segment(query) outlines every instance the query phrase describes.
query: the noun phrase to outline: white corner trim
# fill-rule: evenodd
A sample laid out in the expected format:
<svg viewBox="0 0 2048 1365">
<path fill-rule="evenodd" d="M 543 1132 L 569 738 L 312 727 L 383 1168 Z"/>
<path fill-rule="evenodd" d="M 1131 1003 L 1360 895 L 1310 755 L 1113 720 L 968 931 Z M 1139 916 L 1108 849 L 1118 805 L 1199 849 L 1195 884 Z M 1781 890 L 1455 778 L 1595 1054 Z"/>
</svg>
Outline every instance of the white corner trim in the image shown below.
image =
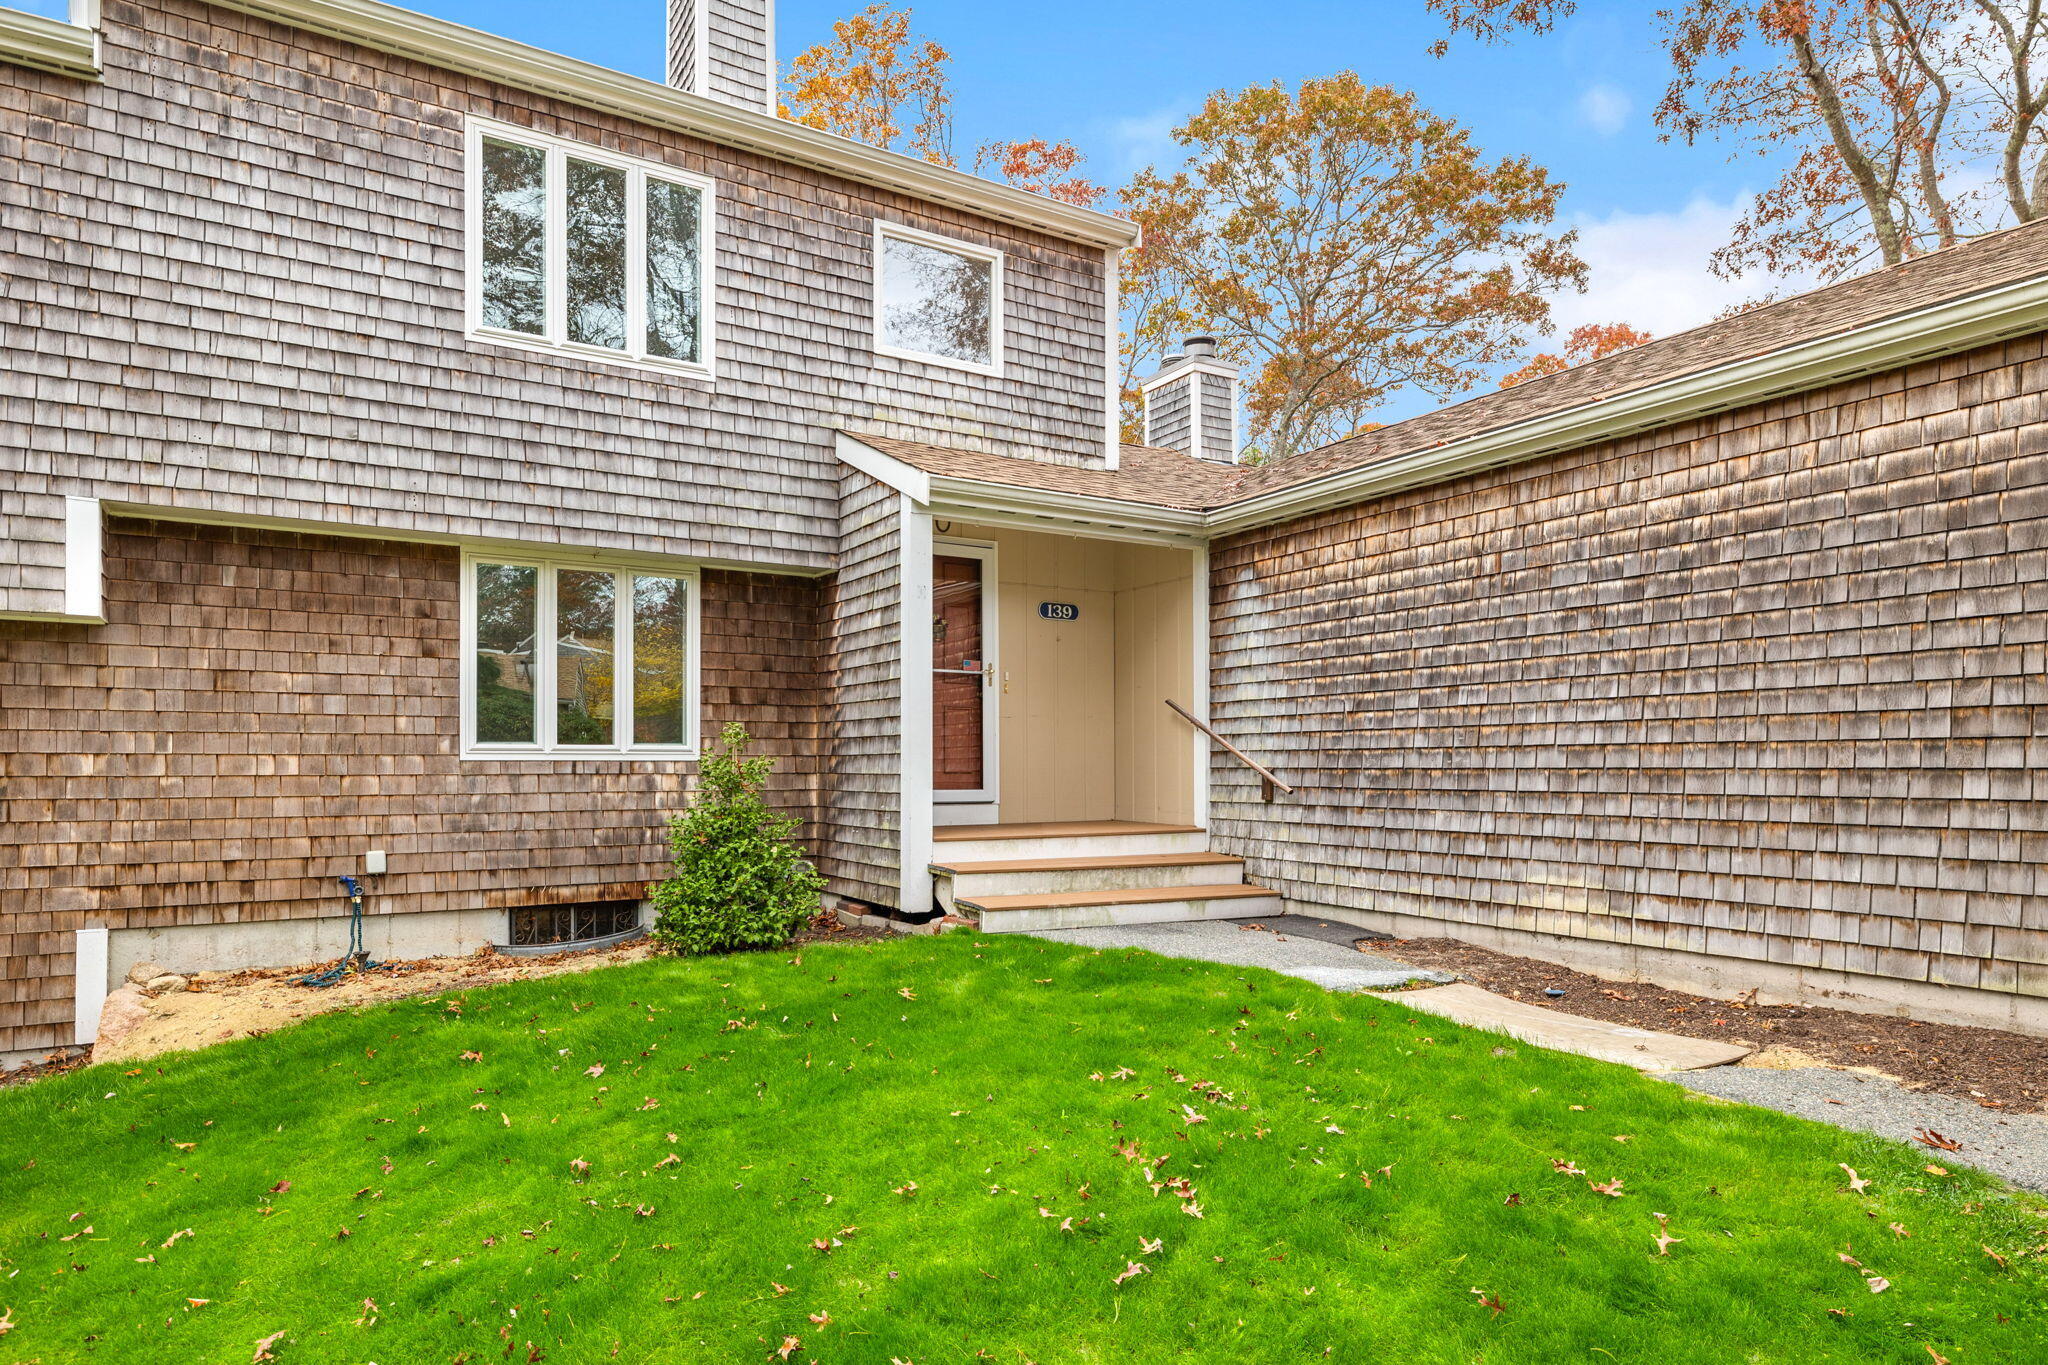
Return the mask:
<svg viewBox="0 0 2048 1365">
<path fill-rule="evenodd" d="M 1978 346 L 2004 338 L 2048 329 L 2048 275 L 1877 321 L 1873 323 L 1439 445 L 1396 455 L 1362 468 L 1344 470 L 1211 509 L 1203 520 L 1212 536 L 1283 521 L 1554 452 L 1663 427 Z"/>
<path fill-rule="evenodd" d="M 877 449 L 844 432 L 836 433 L 835 452 L 842 462 L 907 497 L 917 504 L 928 506 L 931 501 L 931 480 L 927 473 Z"/>
<path fill-rule="evenodd" d="M 1126 220 L 816 130 L 774 116 L 615 71 L 373 0 L 219 0 L 223 7 L 527 91 L 835 174 L 850 179 L 1046 232 L 1067 241 L 1093 245 L 1127 245 L 1136 240 L 1137 228 Z"/>
<path fill-rule="evenodd" d="M 96 1041 L 105 1000 L 109 992 L 109 929 L 102 925 L 92 925 L 75 930 L 74 949 L 74 1044 L 90 1045 Z"/>
<path fill-rule="evenodd" d="M 780 75 L 776 55 L 776 24 L 777 20 L 775 0 L 766 0 L 764 17 L 764 55 L 766 64 L 764 98 L 764 112 L 771 117 L 777 116 L 779 107 L 779 91 Z"/>
<path fill-rule="evenodd" d="M 1105 272 L 1105 365 L 1104 387 L 1105 409 L 1105 468 L 1112 470 L 1120 468 L 1121 436 L 1121 373 L 1120 249 L 1107 246 L 1104 250 Z"/>
<path fill-rule="evenodd" d="M 923 913 L 933 905 L 931 865 L 933 855 L 932 710 L 932 674 L 929 665 L 932 634 L 933 519 L 929 510 L 904 494 L 900 499 L 899 688 L 899 908 L 907 913 Z"/>
<path fill-rule="evenodd" d="M 103 620 L 103 593 L 104 563 L 102 513 L 99 500 L 91 497 L 67 496 L 65 500 L 65 551 L 64 612 L 68 616 Z"/>
<path fill-rule="evenodd" d="M 1191 709 L 1204 724 L 1211 723 L 1210 709 L 1211 691 L 1210 558 L 1207 543 L 1194 547 L 1191 556 L 1191 629 L 1193 661 Z M 1211 807 L 1210 771 L 1212 760 L 1210 741 L 1202 731 L 1190 727 L 1193 752 L 1193 824 L 1208 829 Z"/>
<path fill-rule="evenodd" d="M 97 29 L 97 0 L 88 0 L 88 4 L 73 3 L 71 21 L 54 19 L 9 8 L 0 8 L 0 61 L 58 74 L 93 81 L 101 79 L 102 70 Z M 81 22 L 81 11 L 88 13 L 93 23 Z"/>
</svg>

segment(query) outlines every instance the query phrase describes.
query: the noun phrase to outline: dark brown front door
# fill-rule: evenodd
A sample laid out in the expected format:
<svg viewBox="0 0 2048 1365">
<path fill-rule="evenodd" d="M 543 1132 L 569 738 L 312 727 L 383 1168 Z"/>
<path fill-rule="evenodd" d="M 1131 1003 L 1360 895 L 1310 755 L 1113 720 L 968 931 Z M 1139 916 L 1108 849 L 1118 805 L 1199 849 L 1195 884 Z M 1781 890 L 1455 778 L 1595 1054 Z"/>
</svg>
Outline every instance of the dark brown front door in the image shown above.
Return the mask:
<svg viewBox="0 0 2048 1365">
<path fill-rule="evenodd" d="M 934 557 L 933 612 L 933 776 L 935 793 L 961 798 L 992 799 L 987 787 L 987 733 L 986 696 L 991 680 L 985 640 L 984 562 L 981 558 L 940 554 Z"/>
</svg>

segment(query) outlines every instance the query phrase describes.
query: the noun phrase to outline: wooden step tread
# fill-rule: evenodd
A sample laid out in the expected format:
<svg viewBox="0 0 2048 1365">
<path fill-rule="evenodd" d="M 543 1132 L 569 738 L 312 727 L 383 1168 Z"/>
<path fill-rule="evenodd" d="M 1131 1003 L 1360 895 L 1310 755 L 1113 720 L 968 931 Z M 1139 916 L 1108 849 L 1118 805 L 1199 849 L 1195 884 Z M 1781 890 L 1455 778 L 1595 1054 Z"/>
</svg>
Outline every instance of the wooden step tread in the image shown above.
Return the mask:
<svg viewBox="0 0 2048 1365">
<path fill-rule="evenodd" d="M 1202 833 L 1200 826 L 1112 820 L 1098 821 L 1038 822 L 1004 824 L 940 826 L 934 829 L 932 837 L 935 842 L 1075 837 L 1109 837 L 1131 835 Z"/>
<path fill-rule="evenodd" d="M 995 873 L 1060 872 L 1105 869 L 1133 869 L 1162 867 L 1240 865 L 1244 860 L 1240 857 L 1207 852 L 1101 856 L 946 863 L 931 864 L 933 872 L 955 875 Z"/>
<path fill-rule="evenodd" d="M 1225 884 L 1076 892 L 986 896 L 956 899 L 956 904 L 988 913 L 1000 911 L 1233 899 L 1276 898 L 1280 893 L 1270 889 L 1251 885 Z"/>
</svg>

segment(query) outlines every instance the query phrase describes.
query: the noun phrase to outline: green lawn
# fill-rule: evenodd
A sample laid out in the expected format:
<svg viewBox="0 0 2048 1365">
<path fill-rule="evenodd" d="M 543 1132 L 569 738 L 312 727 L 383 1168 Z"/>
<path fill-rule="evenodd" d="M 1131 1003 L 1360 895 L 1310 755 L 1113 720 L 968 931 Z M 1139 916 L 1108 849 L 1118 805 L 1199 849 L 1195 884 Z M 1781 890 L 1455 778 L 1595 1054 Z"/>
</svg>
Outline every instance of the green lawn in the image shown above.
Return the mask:
<svg viewBox="0 0 2048 1365">
<path fill-rule="evenodd" d="M 282 1032 L 124 1070 L 103 1066 L 0 1093 L 0 1318 L 0 1363 L 96 1360 L 250 1363 L 264 1337 L 280 1362 L 764 1361 L 795 1337 L 789 1359 L 837 1362 L 1066 1361 L 1677 1362 L 2041 1362 L 2048 1349 L 2048 1214 L 1965 1169 L 1930 1175 L 1931 1154 L 1708 1100 L 1617 1068 L 1545 1052 L 1262 972 L 962 934 L 705 961 L 664 960 L 321 1017 Z M 1675 1242 L 1656 1255 L 1661 1213 Z M 1872 1183 L 1855 1194 L 1839 1162 Z"/>
</svg>

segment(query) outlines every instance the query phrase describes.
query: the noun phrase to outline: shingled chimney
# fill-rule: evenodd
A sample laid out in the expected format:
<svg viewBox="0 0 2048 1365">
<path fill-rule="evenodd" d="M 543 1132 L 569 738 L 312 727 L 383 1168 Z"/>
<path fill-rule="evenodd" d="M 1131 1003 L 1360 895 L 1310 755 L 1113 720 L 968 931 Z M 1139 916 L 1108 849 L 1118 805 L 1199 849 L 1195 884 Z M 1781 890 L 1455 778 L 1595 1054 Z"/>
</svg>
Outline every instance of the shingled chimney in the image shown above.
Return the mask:
<svg viewBox="0 0 2048 1365">
<path fill-rule="evenodd" d="M 1215 337 L 1197 335 L 1186 338 L 1181 352 L 1166 357 L 1158 371 L 1142 383 L 1145 445 L 1175 449 L 1196 457 L 1222 463 L 1235 463 L 1239 455 L 1236 431 L 1239 379 L 1238 368 L 1217 358 Z"/>
<path fill-rule="evenodd" d="M 776 108 L 777 79 L 774 52 L 774 0 L 667 0 L 667 84 L 682 90 L 755 111 L 773 114 Z"/>
</svg>

